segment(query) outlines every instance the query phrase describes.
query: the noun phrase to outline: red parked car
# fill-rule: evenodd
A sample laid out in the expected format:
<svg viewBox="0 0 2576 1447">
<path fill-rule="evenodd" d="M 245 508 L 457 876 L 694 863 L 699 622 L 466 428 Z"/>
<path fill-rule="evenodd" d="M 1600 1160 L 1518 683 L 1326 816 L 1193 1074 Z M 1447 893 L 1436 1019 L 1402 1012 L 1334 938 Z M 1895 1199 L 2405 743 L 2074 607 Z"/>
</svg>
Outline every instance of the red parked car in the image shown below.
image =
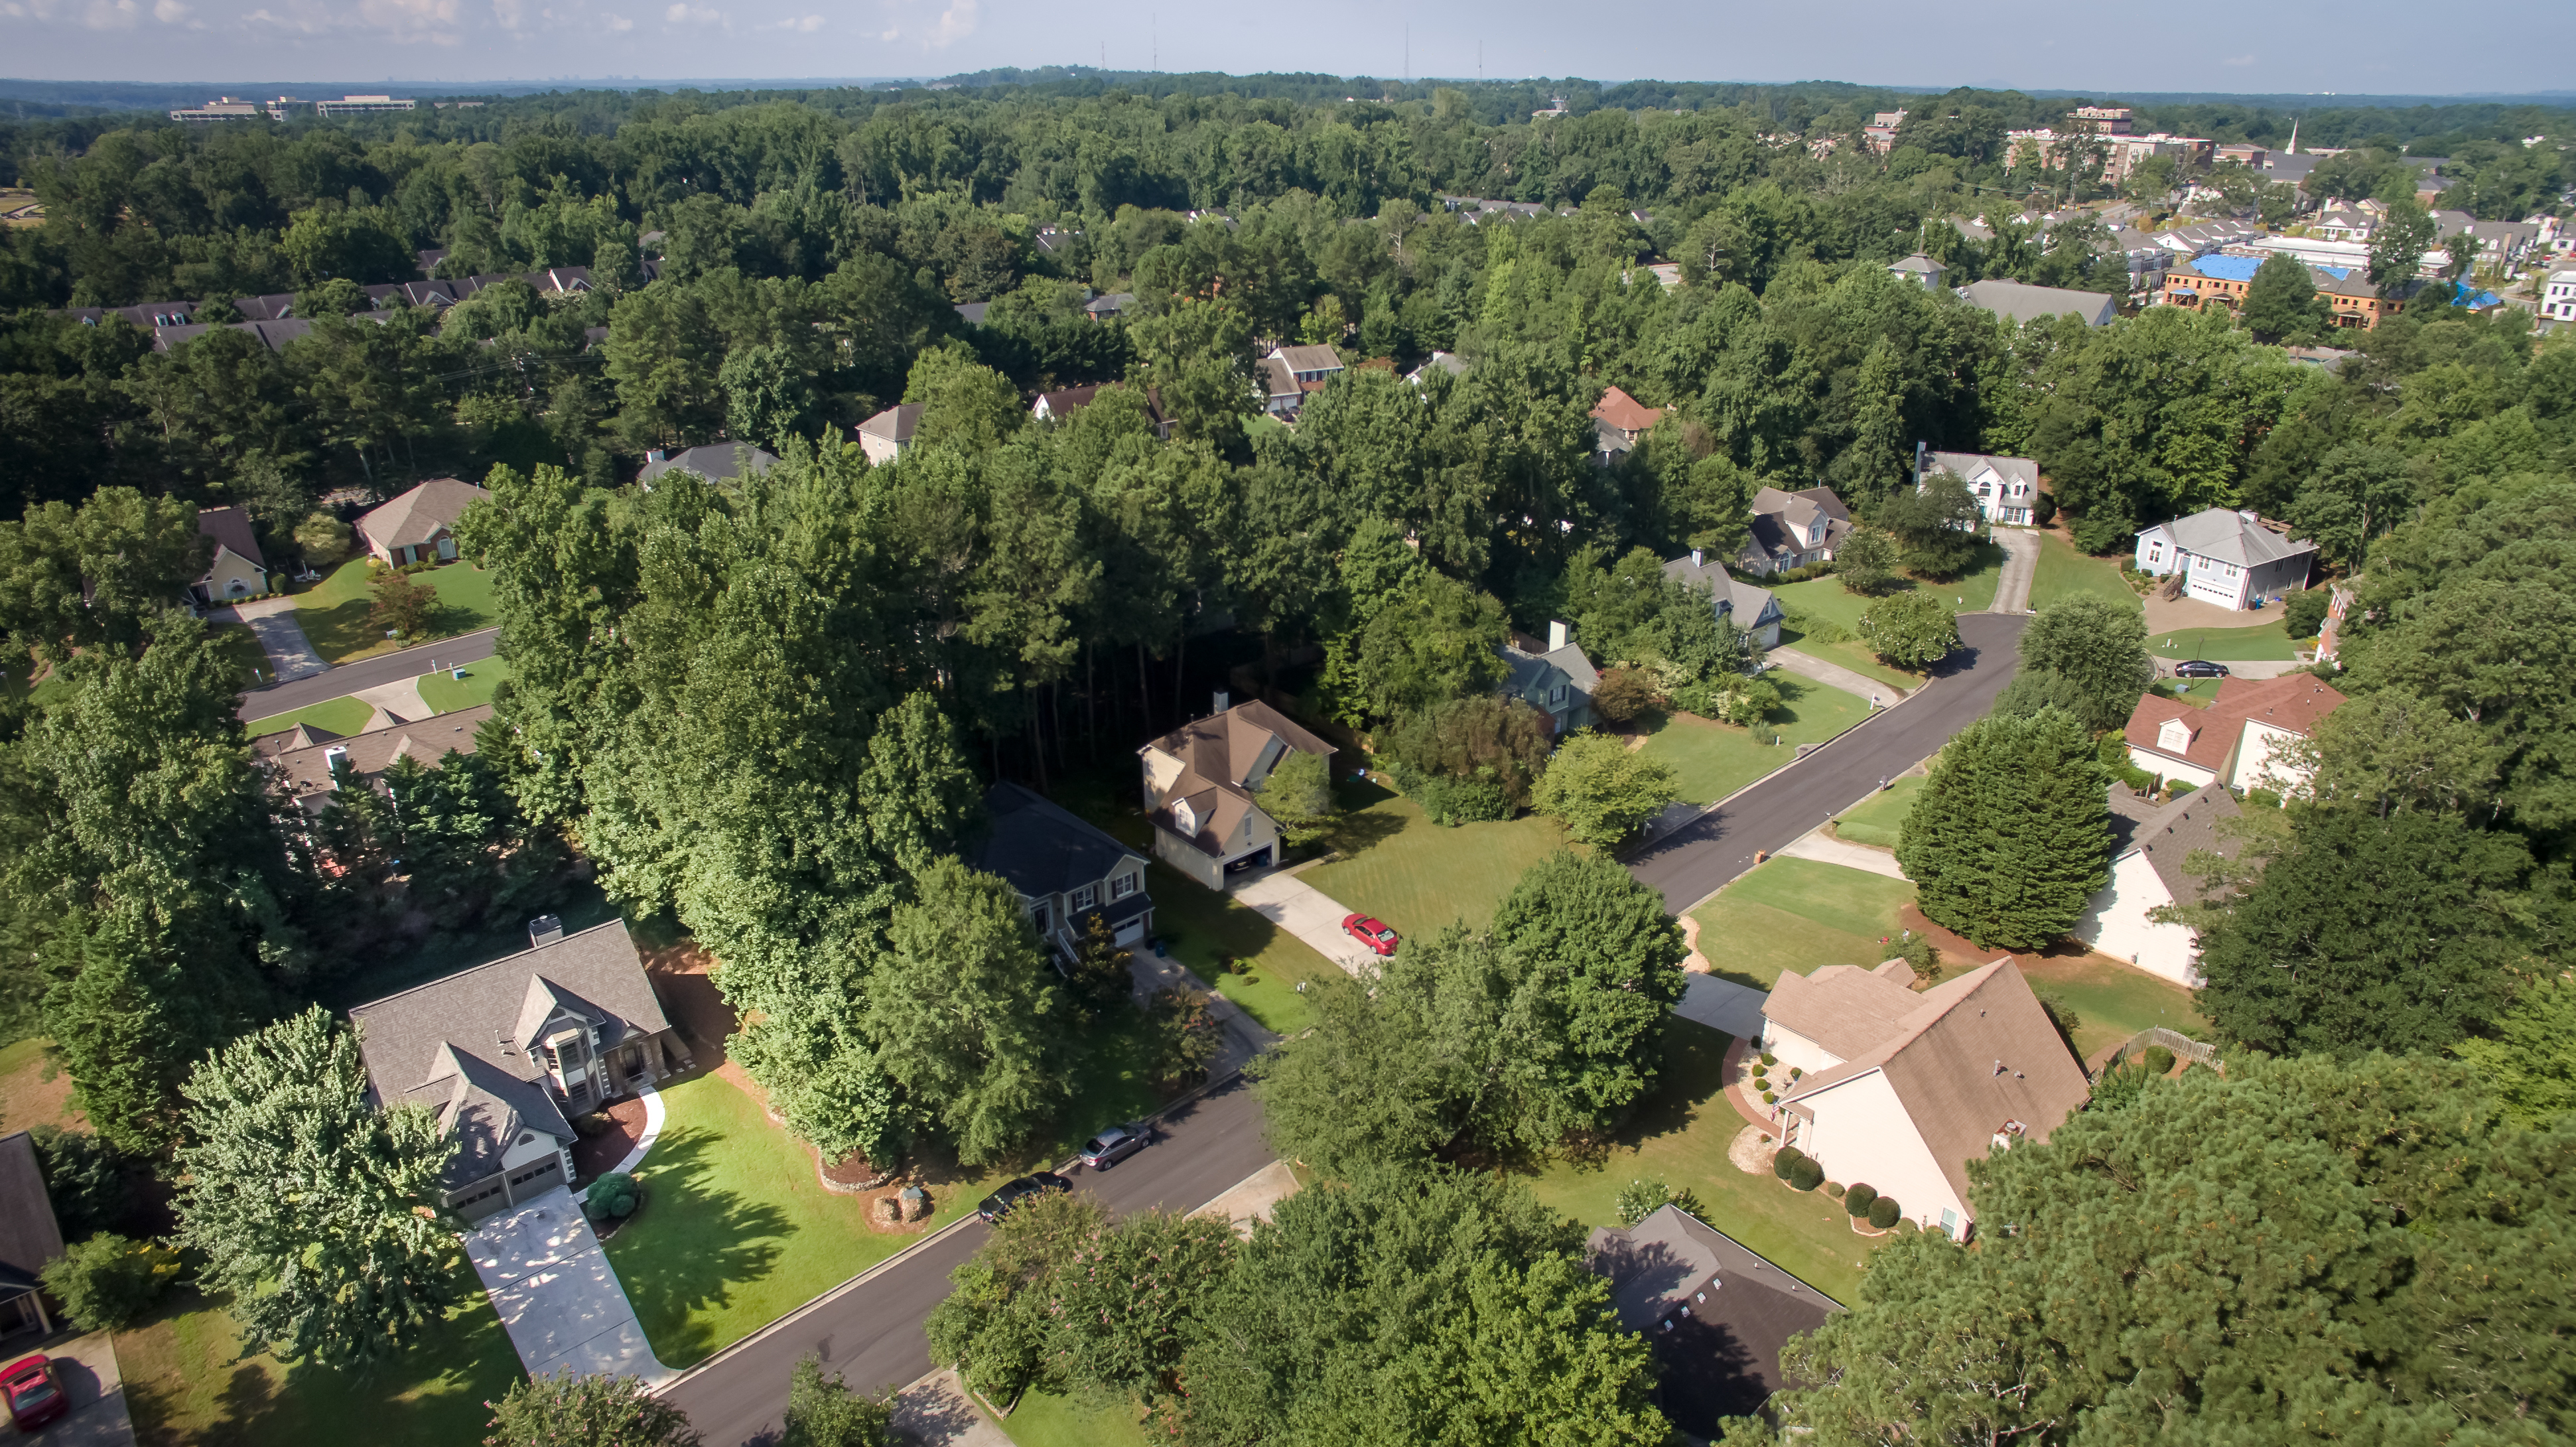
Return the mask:
<svg viewBox="0 0 2576 1447">
<path fill-rule="evenodd" d="M 1401 939 L 1395 930 L 1374 918 L 1354 913 L 1345 917 L 1342 924 L 1344 931 L 1382 957 L 1393 956 Z"/>
<path fill-rule="evenodd" d="M 40 1353 L 20 1359 L 0 1371 L 0 1395 L 5 1397 L 14 1424 L 21 1433 L 31 1432 L 62 1417 L 69 1409 L 69 1399 L 56 1378 L 50 1358 Z"/>
</svg>

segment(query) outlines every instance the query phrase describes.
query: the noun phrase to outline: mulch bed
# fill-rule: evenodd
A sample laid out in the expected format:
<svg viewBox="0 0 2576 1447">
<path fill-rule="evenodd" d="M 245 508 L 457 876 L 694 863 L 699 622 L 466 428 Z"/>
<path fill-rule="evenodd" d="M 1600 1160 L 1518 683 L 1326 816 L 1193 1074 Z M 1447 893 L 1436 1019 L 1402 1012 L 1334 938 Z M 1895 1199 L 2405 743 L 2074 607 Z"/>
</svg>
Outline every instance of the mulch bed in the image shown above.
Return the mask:
<svg viewBox="0 0 2576 1447">
<path fill-rule="evenodd" d="M 601 1112 L 614 1127 L 595 1136 L 587 1135 L 577 1140 L 572 1151 L 577 1182 L 586 1183 L 617 1165 L 641 1141 L 646 1123 L 646 1107 L 640 1097 L 626 1096 L 613 1101 Z"/>
</svg>

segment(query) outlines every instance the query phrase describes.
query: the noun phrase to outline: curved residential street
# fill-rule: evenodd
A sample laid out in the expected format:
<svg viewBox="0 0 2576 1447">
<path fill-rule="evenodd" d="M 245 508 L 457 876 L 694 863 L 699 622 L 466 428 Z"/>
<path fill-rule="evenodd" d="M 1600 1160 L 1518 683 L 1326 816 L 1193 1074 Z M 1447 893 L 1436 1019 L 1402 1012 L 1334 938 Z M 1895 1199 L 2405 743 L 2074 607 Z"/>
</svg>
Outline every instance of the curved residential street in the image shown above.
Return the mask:
<svg viewBox="0 0 2576 1447">
<path fill-rule="evenodd" d="M 1715 811 L 1635 852 L 1627 861 L 1632 875 L 1663 893 L 1669 911 L 1682 914 L 1752 867 L 1756 851 L 1775 853 L 1868 795 L 1882 778 L 1893 778 L 1937 751 L 1954 734 L 1985 714 L 2017 667 L 2016 643 L 2028 617 L 1989 613 L 1958 616 L 1964 647 L 1936 669 L 1934 679 L 1901 704 L 1871 717 L 1846 734 L 1747 789 Z"/>
</svg>

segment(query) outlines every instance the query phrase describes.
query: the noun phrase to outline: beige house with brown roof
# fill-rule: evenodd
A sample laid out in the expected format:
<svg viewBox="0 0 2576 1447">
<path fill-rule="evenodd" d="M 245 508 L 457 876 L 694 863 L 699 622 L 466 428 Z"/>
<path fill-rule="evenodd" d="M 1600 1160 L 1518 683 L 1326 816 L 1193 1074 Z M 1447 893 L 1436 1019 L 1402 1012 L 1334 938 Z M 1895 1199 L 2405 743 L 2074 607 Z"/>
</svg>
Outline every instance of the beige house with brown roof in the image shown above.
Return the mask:
<svg viewBox="0 0 2576 1447">
<path fill-rule="evenodd" d="M 411 1103 L 428 1108 L 457 1147 L 442 1176 L 443 1202 L 469 1222 L 571 1183 L 574 1129 L 568 1121 L 664 1077 L 688 1064 L 632 939 L 620 919 L 568 936 L 551 916 L 530 923 L 533 948 L 349 1010 L 377 1108 Z"/>
<path fill-rule="evenodd" d="M 335 767 L 344 764 L 363 783 L 373 788 L 398 758 L 411 757 L 427 768 L 438 768 L 450 753 L 475 754 L 480 726 L 492 716 L 493 706 L 487 703 L 417 721 L 401 720 L 380 706 L 375 708 L 364 730 L 345 736 L 308 724 L 252 741 L 254 754 L 267 769 L 272 787 L 310 814 L 322 812 L 336 786 Z"/>
<path fill-rule="evenodd" d="M 198 601 L 213 604 L 268 592 L 267 567 L 248 514 L 239 507 L 227 506 L 199 509 L 197 530 L 212 543 L 207 569 L 191 588 Z"/>
<path fill-rule="evenodd" d="M 2092 899 L 2071 933 L 2097 951 L 2192 989 L 2200 986 L 2197 933 L 2187 925 L 2154 920 L 2153 911 L 2177 903 L 2199 903 L 2208 897 L 2201 880 L 2184 872 L 2187 861 L 2196 850 L 2232 858 L 2244 848 L 2242 839 L 2219 834 L 2217 824 L 2241 813 L 2236 800 L 2224 787 L 2211 783 L 2141 818 L 2123 814 L 2125 789 L 2114 789 L 2113 818 L 2115 849 L 2108 883 Z"/>
<path fill-rule="evenodd" d="M 455 478 L 433 478 L 361 516 L 355 526 L 360 540 L 378 559 L 395 568 L 433 560 L 454 560 L 458 555 L 453 529 L 469 504 L 490 496 L 488 490 Z"/>
<path fill-rule="evenodd" d="M 1209 889 L 1222 890 L 1228 873 L 1279 863 L 1281 832 L 1277 822 L 1259 806 L 1256 791 L 1290 750 L 1329 758 L 1335 748 L 1257 699 L 1229 708 L 1219 693 L 1218 710 L 1142 747 L 1144 807 L 1155 828 L 1155 853 L 1166 862 Z"/>
<path fill-rule="evenodd" d="M 2089 1097 L 2089 1081 L 2009 956 L 1924 992 L 1908 989 L 1912 967 L 1896 959 L 1872 969 L 1827 965 L 1806 976 L 1784 972 L 1764 1004 L 1763 1050 L 1803 1073 L 1772 1108 L 1782 1141 L 1812 1156 L 1833 1180 L 1870 1184 L 1919 1224 L 1965 1240 L 1974 1224 L 1965 1164 L 2024 1140 L 2043 1141 Z"/>
<path fill-rule="evenodd" d="M 2146 772 L 2195 786 L 2222 783 L 2235 790 L 2262 788 L 2281 794 L 2304 790 L 2309 770 L 2298 744 L 2312 736 L 2318 721 L 2345 702 L 2343 694 L 2321 680 L 2302 673 L 2261 680 L 2230 677 L 2221 681 L 2215 698 L 2205 709 L 2185 700 L 2149 694 L 2142 696 L 2124 730 L 2130 763 Z"/>
</svg>

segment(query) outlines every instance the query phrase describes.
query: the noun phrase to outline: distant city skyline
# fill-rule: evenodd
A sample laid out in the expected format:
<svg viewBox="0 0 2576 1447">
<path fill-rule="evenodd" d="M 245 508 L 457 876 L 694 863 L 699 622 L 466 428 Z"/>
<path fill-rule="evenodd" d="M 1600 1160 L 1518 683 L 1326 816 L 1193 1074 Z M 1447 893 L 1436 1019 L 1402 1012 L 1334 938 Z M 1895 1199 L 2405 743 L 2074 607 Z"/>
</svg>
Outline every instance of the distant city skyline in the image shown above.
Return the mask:
<svg viewBox="0 0 2576 1447">
<path fill-rule="evenodd" d="M 1156 0 L 1108 0 L 1081 15 L 1024 0 L 884 0 L 826 9 L 813 0 L 13 0 L 0 0 L 0 70 L 18 79 L 171 82 L 227 75 L 386 76 L 374 86 L 444 83 L 644 84 L 657 77 L 932 76 L 999 66 L 1104 65 L 1111 69 L 1509 78 L 1545 75 L 1678 80 L 1821 79 L 1937 89 L 1957 85 L 2068 91 L 2424 95 L 2566 91 L 2576 9 L 2560 0 L 2512 0 L 2480 13 L 2479 36 L 2428 48 L 2405 43 L 2428 28 L 2420 6 L 2361 0 L 2337 7 L 2327 28 L 2309 8 L 2259 4 L 2190 17 L 1985 0 L 1944 12 L 1874 0 L 1831 7 L 1701 6 L 1658 0 L 1606 12 L 1514 0 L 1387 5 L 1328 0 L 1293 7 L 1167 6 Z"/>
</svg>

